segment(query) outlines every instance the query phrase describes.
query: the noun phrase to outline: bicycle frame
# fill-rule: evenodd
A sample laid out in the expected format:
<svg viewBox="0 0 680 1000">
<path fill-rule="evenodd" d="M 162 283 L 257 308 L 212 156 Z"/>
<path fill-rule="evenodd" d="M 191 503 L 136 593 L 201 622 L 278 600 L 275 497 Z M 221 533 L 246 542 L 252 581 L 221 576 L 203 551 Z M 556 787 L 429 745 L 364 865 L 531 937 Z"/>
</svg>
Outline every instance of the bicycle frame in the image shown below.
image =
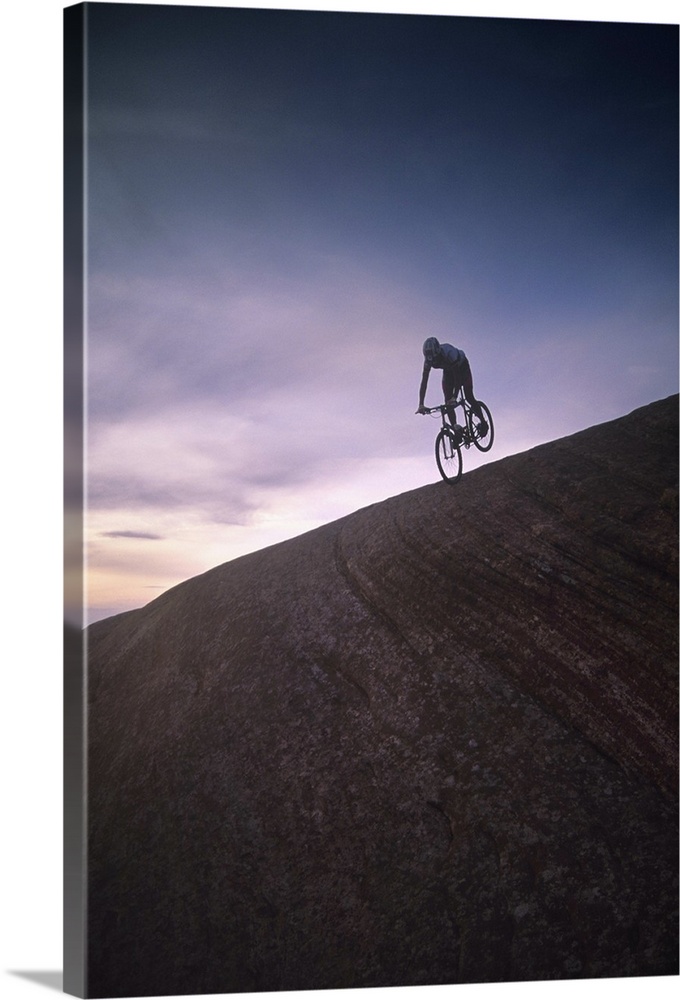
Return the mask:
<svg viewBox="0 0 680 1000">
<path fill-rule="evenodd" d="M 461 388 L 457 390 L 451 398 L 445 403 L 434 407 L 426 408 L 428 414 L 439 412 L 441 416 L 442 427 L 454 431 L 454 425 L 451 421 L 448 410 L 463 406 L 464 412 L 464 423 L 457 425 L 462 429 L 463 436 L 459 443 L 469 448 L 472 443 L 469 415 L 471 408 L 464 396 Z"/>
</svg>

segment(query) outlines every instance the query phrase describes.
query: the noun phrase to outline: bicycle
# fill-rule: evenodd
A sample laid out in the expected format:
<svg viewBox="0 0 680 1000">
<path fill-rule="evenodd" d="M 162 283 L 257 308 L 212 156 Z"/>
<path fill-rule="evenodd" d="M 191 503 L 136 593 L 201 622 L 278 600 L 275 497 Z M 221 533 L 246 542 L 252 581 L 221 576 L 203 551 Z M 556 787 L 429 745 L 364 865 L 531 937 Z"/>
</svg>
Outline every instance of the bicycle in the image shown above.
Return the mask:
<svg viewBox="0 0 680 1000">
<path fill-rule="evenodd" d="M 492 446 L 494 438 L 494 427 L 491 412 L 486 404 L 478 400 L 477 407 L 481 414 L 474 413 L 461 388 L 447 402 L 438 406 L 424 409 L 426 413 L 431 415 L 438 412 L 441 414 L 442 425 L 435 442 L 435 457 L 440 474 L 445 481 L 452 483 L 459 479 L 462 473 L 462 457 L 461 446 L 468 448 L 473 445 L 483 452 L 489 451 Z M 448 418 L 448 409 L 454 409 L 463 406 L 465 425 L 451 424 Z"/>
</svg>

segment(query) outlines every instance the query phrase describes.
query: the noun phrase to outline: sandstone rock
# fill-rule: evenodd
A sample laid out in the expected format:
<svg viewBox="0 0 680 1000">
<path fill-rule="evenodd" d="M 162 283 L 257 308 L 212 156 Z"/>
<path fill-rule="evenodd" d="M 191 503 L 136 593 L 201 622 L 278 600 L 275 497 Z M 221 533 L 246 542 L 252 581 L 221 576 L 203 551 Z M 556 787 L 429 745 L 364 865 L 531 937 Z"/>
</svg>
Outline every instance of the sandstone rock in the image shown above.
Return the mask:
<svg viewBox="0 0 680 1000">
<path fill-rule="evenodd" d="M 146 607 L 96 624 L 89 629 L 89 996 L 111 996 L 280 990 L 677 974 L 677 396 L 628 416 L 466 474 L 455 487 L 441 482 L 395 497 L 292 540 L 218 567 L 167 592 Z"/>
</svg>

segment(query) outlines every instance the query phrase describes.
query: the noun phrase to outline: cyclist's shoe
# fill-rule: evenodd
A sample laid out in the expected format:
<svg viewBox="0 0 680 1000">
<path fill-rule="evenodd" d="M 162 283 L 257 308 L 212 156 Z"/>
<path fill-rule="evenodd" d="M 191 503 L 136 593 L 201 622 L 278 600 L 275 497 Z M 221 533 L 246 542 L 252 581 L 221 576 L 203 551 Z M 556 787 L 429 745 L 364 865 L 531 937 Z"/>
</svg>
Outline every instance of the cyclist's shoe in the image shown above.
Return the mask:
<svg viewBox="0 0 680 1000">
<path fill-rule="evenodd" d="M 453 424 L 452 428 L 454 437 L 454 441 L 456 445 L 460 445 L 463 441 L 465 436 L 465 430 L 461 425 L 457 424 Z"/>
<path fill-rule="evenodd" d="M 476 426 L 476 432 L 479 438 L 485 437 L 489 429 L 488 425 L 485 420 L 481 419 Z"/>
</svg>

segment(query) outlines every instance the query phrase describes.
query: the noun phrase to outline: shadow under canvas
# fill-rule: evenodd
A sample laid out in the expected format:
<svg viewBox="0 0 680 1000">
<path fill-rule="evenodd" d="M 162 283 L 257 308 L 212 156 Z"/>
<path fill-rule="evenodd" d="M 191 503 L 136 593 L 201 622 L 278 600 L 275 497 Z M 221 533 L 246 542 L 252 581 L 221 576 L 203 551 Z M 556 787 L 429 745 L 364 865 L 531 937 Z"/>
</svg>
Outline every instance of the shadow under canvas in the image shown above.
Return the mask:
<svg viewBox="0 0 680 1000">
<path fill-rule="evenodd" d="M 45 971 L 41 970 L 37 971 L 31 970 L 27 971 L 21 970 L 9 970 L 11 975 L 18 976 L 48 988 L 62 992 L 63 990 L 63 971 Z"/>
</svg>

